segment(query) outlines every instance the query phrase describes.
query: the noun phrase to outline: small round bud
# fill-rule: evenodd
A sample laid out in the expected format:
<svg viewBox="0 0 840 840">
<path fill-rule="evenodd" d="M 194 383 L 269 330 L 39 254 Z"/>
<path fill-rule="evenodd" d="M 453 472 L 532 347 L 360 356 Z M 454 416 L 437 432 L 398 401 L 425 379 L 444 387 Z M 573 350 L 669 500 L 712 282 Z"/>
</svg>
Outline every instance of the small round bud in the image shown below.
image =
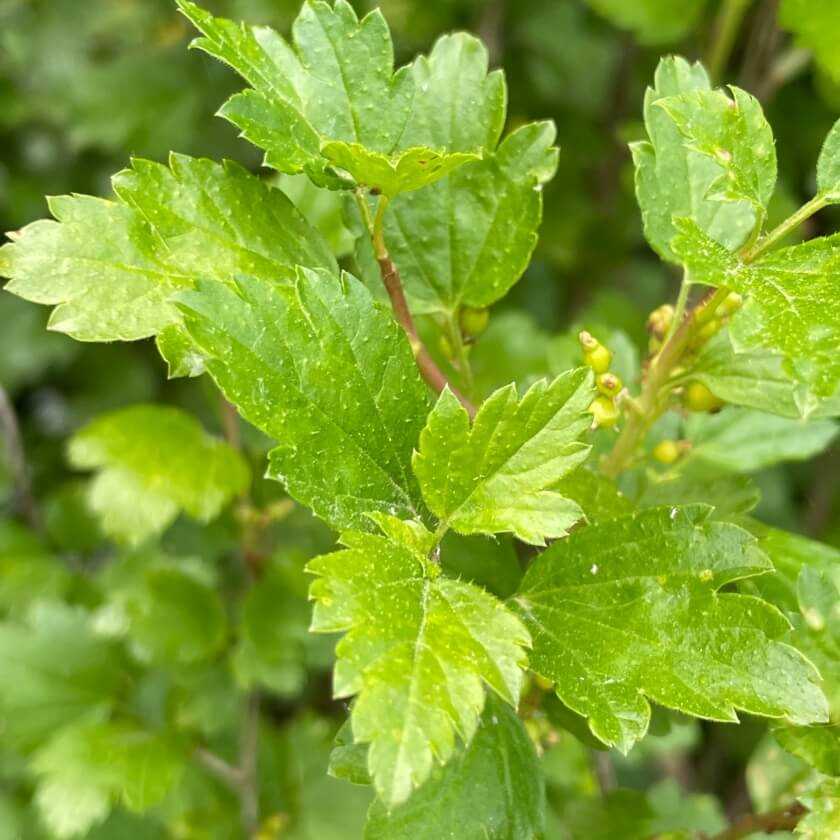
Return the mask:
<svg viewBox="0 0 840 840">
<path fill-rule="evenodd" d="M 695 381 L 689 384 L 685 391 L 683 398 L 684 405 L 688 410 L 698 412 L 711 412 L 720 409 L 725 403 L 716 396 L 703 384 Z"/>
<path fill-rule="evenodd" d="M 438 341 L 438 347 L 442 355 L 447 359 L 451 360 L 454 356 L 454 350 L 449 339 L 445 334 L 440 334 Z"/>
<path fill-rule="evenodd" d="M 670 465 L 676 462 L 682 453 L 682 449 L 676 441 L 670 440 L 663 440 L 655 446 L 652 452 L 653 457 L 662 464 Z"/>
<path fill-rule="evenodd" d="M 587 331 L 580 331 L 578 338 L 584 352 L 583 356 L 584 362 L 589 367 L 597 374 L 601 374 L 608 371 L 612 358 L 612 353 L 605 347 Z"/>
<path fill-rule="evenodd" d="M 601 427 L 606 428 L 610 428 L 616 424 L 619 418 L 619 411 L 612 399 L 602 395 L 596 398 L 590 405 L 587 411 L 593 415 L 593 427 L 597 428 Z"/>
<path fill-rule="evenodd" d="M 611 398 L 615 397 L 620 391 L 623 385 L 621 379 L 616 375 L 609 372 L 599 374 L 596 378 L 596 384 L 601 394 Z"/>
<path fill-rule="evenodd" d="M 718 311 L 724 316 L 733 314 L 735 312 L 743 306 L 743 296 L 736 292 L 730 292 L 729 294 L 720 305 Z"/>
<path fill-rule="evenodd" d="M 647 321 L 647 328 L 651 335 L 661 339 L 668 333 L 672 326 L 675 312 L 674 307 L 670 304 L 663 304 L 652 312 L 650 314 Z"/>
<path fill-rule="evenodd" d="M 489 310 L 486 308 L 476 308 L 465 306 L 459 311 L 459 323 L 461 331 L 465 336 L 474 337 L 480 336 L 486 330 L 489 320 Z"/>
</svg>

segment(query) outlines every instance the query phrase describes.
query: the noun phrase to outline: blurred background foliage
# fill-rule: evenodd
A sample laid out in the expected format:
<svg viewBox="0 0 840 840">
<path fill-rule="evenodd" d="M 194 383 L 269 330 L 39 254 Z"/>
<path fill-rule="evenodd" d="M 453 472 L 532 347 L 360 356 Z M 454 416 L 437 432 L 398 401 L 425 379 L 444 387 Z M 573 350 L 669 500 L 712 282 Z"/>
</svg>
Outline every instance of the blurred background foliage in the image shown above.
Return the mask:
<svg viewBox="0 0 840 840">
<path fill-rule="evenodd" d="M 524 382 L 578 363 L 567 332 L 582 325 L 611 342 L 631 373 L 647 346 L 646 314 L 676 293 L 677 276 L 654 256 L 643 239 L 627 143 L 642 136 L 641 103 L 659 57 L 672 51 L 704 60 L 718 83 L 735 82 L 760 97 L 776 134 L 780 164 L 779 219 L 812 195 L 815 159 L 840 107 L 840 3 L 824 0 L 382 0 L 401 64 L 426 50 L 443 31 L 466 28 L 485 39 L 493 65 L 505 68 L 509 90 L 509 128 L 531 119 L 555 119 L 561 151 L 558 175 L 545 189 L 544 221 L 537 253 L 524 278 L 492 313 L 491 325 L 472 355 L 482 391 L 514 379 Z M 112 553 L 84 505 L 80 476 L 68 467 L 64 449 L 68 436 L 100 412 L 141 402 L 162 401 L 188 408 L 213 431 L 222 428 L 215 399 L 202 380 L 169 380 L 151 343 L 87 346 L 45 330 L 46 310 L 0 293 L 0 383 L 15 401 L 43 523 L 38 539 L 11 522 L 0 520 L 0 555 L 27 560 L 28 578 L 12 559 L 1 571 L 25 595 L 0 599 L 0 610 L 8 615 L 46 588 L 65 602 L 93 608 L 105 624 L 130 601 L 146 616 L 133 640 L 160 669 L 132 676 L 140 719 L 171 713 L 188 729 L 224 741 L 232 676 L 215 657 L 194 665 L 168 662 L 166 641 L 155 634 L 155 584 L 147 575 L 167 570 L 167 555 L 199 558 L 187 572 L 196 587 L 238 585 L 230 556 L 233 513 L 205 528 L 180 519 L 151 550 L 161 555 L 139 575 L 132 555 L 105 566 Z M 213 158 L 232 157 L 257 172 L 258 153 L 213 113 L 237 84 L 231 71 L 188 47 L 192 32 L 169 0 L 0 0 L 0 228 L 12 231 L 47 213 L 43 195 L 74 192 L 108 195 L 108 179 L 134 155 L 164 159 L 169 150 Z M 359 836 L 367 795 L 323 775 L 338 710 L 328 700 L 329 651 L 308 636 L 302 560 L 330 545 L 329 533 L 298 511 L 275 526 L 271 582 L 286 581 L 245 612 L 250 629 L 234 655 L 234 677 L 271 688 L 275 726 L 265 733 L 263 772 L 271 776 L 266 813 L 277 812 L 276 836 L 327 840 Z M 717 832 L 725 811 L 776 807 L 801 780 L 804 764 L 779 752 L 756 721 L 728 729 L 669 717 L 653 737 L 614 767 L 627 790 L 603 805 L 588 750 L 567 733 L 544 754 L 552 812 L 549 837 L 644 837 L 685 827 L 686 802 L 670 780 L 640 791 L 676 767 L 684 785 L 719 794 L 688 799 L 696 831 Z M 780 464 L 755 472 L 761 520 L 840 546 L 840 462 L 835 448 L 806 463 Z M 186 780 L 182 797 L 163 806 L 159 823 L 117 812 L 90 837 L 237 837 L 236 809 L 216 783 L 197 773 Z M 39 836 L 31 811 L 20 810 L 32 780 L 21 776 L 14 748 L 0 752 L 0 836 Z M 317 222 L 352 269 L 351 244 L 338 199 L 294 178 L 279 183 Z M 213 12 L 287 31 L 300 3 L 295 0 L 205 0 Z M 277 596 L 289 600 L 288 621 L 277 629 L 260 618 Z M 48 560 L 57 553 L 94 571 L 81 583 Z M 840 218 L 829 210 L 812 223 L 808 235 L 837 229 Z M 11 509 L 10 465 L 0 462 L 0 503 Z M 247 429 L 249 448 L 256 473 L 268 443 Z M 258 481 L 258 502 L 269 504 L 282 495 L 277 485 Z M 288 662 L 261 658 L 255 650 L 279 647 L 294 651 Z M 360 13 L 374 4 L 353 0 Z"/>
</svg>

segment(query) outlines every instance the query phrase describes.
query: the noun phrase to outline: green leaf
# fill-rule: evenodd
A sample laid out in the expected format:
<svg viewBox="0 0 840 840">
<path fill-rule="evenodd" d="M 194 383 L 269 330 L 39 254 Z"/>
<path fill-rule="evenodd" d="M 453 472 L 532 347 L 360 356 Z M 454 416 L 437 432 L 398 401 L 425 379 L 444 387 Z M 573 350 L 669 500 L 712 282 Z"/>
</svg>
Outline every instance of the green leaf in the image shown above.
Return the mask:
<svg viewBox="0 0 840 840">
<path fill-rule="evenodd" d="M 800 615 L 794 617 L 794 628 L 791 641 L 816 665 L 820 672 L 823 690 L 828 697 L 833 719 L 837 719 L 840 714 L 840 585 L 836 584 L 837 572 L 836 567 L 829 570 L 834 573 L 834 580 L 827 573 L 805 564 L 797 577 L 797 598 Z"/>
<path fill-rule="evenodd" d="M 826 840 L 826 838 L 836 837 L 840 831 L 840 779 L 828 779 L 823 782 L 814 790 L 806 794 L 799 796 L 800 801 L 810 810 L 798 824 L 795 830 L 797 835 L 808 840 Z"/>
<path fill-rule="evenodd" d="M 437 840 L 450 834 L 456 825 L 459 840 L 506 840 L 510 838 L 529 840 L 542 836 L 545 803 L 544 785 L 538 759 L 529 735 L 513 710 L 491 695 L 477 730 L 470 743 L 443 767 L 436 769 L 428 780 L 403 804 L 389 811 L 381 801 L 374 801 L 369 812 L 364 835 L 369 840 Z"/>
<path fill-rule="evenodd" d="M 623 495 L 614 481 L 590 469 L 577 469 L 551 488 L 580 506 L 588 522 L 601 522 L 631 513 L 634 506 L 627 497 Z"/>
<path fill-rule="evenodd" d="M 268 27 L 251 27 L 215 17 L 188 0 L 179 0 L 178 6 L 204 35 L 192 44 L 237 70 L 253 87 L 228 99 L 219 113 L 239 128 L 244 137 L 265 150 L 265 164 L 287 174 L 306 172 L 318 185 L 334 187 L 362 185 L 392 197 L 406 190 L 414 190 L 438 180 L 457 167 L 480 158 L 480 146 L 450 154 L 448 145 L 431 147 L 411 142 L 408 128 L 420 106 L 415 95 L 415 75 L 408 66 L 394 73 L 393 47 L 387 23 L 378 9 L 359 20 L 349 3 L 339 0 L 332 6 L 320 1 L 305 3 L 292 29 L 292 46 Z"/>
<path fill-rule="evenodd" d="M 312 629 L 316 632 L 346 632 L 336 649 L 337 661 L 334 676 L 335 697 L 356 696 L 351 719 L 355 741 L 369 744 L 368 767 L 378 794 L 389 808 L 402 802 L 429 777 L 435 762 L 446 763 L 454 752 L 456 732 L 466 743 L 473 737 L 485 701 L 483 681 L 513 707 L 518 703 L 529 636 L 521 622 L 496 599 L 476 586 L 440 576 L 439 567 L 427 558 L 435 540 L 421 525 L 378 514 L 375 518 L 385 536 L 348 531 L 340 538 L 346 549 L 311 560 L 306 569 L 319 577 L 312 585 L 310 596 L 315 602 Z"/>
<path fill-rule="evenodd" d="M 4 721 L 4 742 L 29 750 L 62 725 L 83 720 L 95 720 L 105 715 L 113 703 L 122 681 L 120 658 L 110 642 L 94 635 L 86 614 L 80 610 L 45 602 L 33 608 L 26 624 L 6 622 L 0 625 L 0 676 L 4 687 L 0 697 L 0 712 Z"/>
<path fill-rule="evenodd" d="M 646 697 L 664 706 L 714 720 L 736 721 L 735 709 L 773 717 L 786 716 L 799 723 L 824 722 L 828 711 L 812 666 L 797 651 L 780 641 L 789 627 L 781 613 L 757 598 L 716 591 L 731 581 L 766 572 L 771 566 L 748 533 L 733 525 L 708 519 L 711 508 L 699 506 L 655 508 L 602 524 L 590 526 L 551 546 L 529 568 L 514 602 L 533 636 L 532 669 L 556 683 L 556 692 L 567 706 L 588 718 L 594 735 L 625 752 L 644 735 L 651 715 Z"/>
<path fill-rule="evenodd" d="M 631 31 L 642 44 L 649 45 L 666 44 L 676 42 L 693 30 L 700 18 L 706 4 L 706 0 L 688 0 L 676 5 L 670 0 L 634 0 L 630 3 L 625 0 L 586 0 L 587 4 L 597 12 L 616 26 Z"/>
<path fill-rule="evenodd" d="M 715 415 L 697 414 L 688 417 L 685 426 L 686 437 L 693 443 L 686 462 L 700 462 L 720 470 L 736 473 L 754 472 L 780 462 L 807 460 L 825 450 L 837 436 L 839 428 L 836 422 L 829 420 L 795 420 L 735 407 L 727 407 Z"/>
<path fill-rule="evenodd" d="M 817 181 L 818 193 L 832 203 L 840 203 L 840 119 L 833 126 L 826 138 L 817 162 Z"/>
<path fill-rule="evenodd" d="M 448 388 L 441 395 L 420 436 L 419 448 L 412 460 L 428 508 L 441 520 L 442 524 L 462 534 L 509 532 L 525 542 L 542 546 L 546 538 L 560 538 L 583 515 L 579 505 L 548 489 L 585 460 L 591 448 L 579 439 L 592 420 L 585 412 L 593 398 L 592 375 L 586 368 L 559 376 L 550 384 L 541 379 L 519 400 L 514 384 L 496 392 L 483 403 L 472 425 L 465 409 Z"/>
<path fill-rule="evenodd" d="M 322 235 L 337 258 L 350 254 L 353 250 L 355 238 L 347 228 L 344 217 L 344 194 L 318 187 L 304 174 L 290 175 L 278 174 L 273 180 L 273 184 L 287 195 L 294 205 L 304 216 Z"/>
<path fill-rule="evenodd" d="M 695 281 L 730 288 L 750 298 L 732 320 L 729 331 L 736 352 L 759 351 L 780 354 L 785 357 L 785 372 L 801 384 L 795 397 L 803 417 L 818 409 L 821 399 L 832 398 L 840 388 L 840 358 L 835 350 L 840 344 L 840 298 L 836 293 L 840 268 L 840 239 L 836 236 L 822 238 L 772 252 L 747 265 L 708 237 L 691 220 L 678 220 L 679 235 L 672 242 L 673 249 L 688 266 Z"/>
<path fill-rule="evenodd" d="M 465 163 L 480 160 L 480 155 L 469 153 L 445 153 L 426 148 L 411 148 L 391 158 L 368 150 L 362 144 L 332 141 L 322 145 L 322 154 L 336 167 L 349 173 L 357 184 L 368 187 L 392 199 L 401 193 L 419 189 L 447 176 L 451 172 Z"/>
<path fill-rule="evenodd" d="M 840 16 L 837 12 L 837 7 L 833 0 L 782 0 L 779 10 L 779 23 L 781 27 L 793 33 L 801 46 L 812 51 L 819 66 L 836 82 L 840 82 L 840 60 L 836 48 L 837 40 L 840 35 Z"/>
<path fill-rule="evenodd" d="M 783 357 L 762 351 L 754 352 L 734 352 L 728 330 L 720 332 L 704 345 L 690 368 L 689 380 L 698 381 L 705 385 L 720 399 L 729 404 L 743 406 L 793 419 L 801 417 L 801 411 L 796 401 L 797 384 L 785 371 Z"/>
<path fill-rule="evenodd" d="M 429 399 L 404 334 L 361 284 L 352 277 L 301 271 L 294 287 L 284 288 L 249 278 L 239 279 L 236 292 L 220 283 L 204 282 L 180 299 L 188 331 L 207 359 L 207 368 L 223 392 L 247 420 L 280 443 L 270 454 L 268 476 L 282 481 L 295 499 L 307 505 L 334 528 L 368 528 L 367 511 L 382 510 L 413 518 L 421 509 L 420 493 L 410 470 L 410 457 L 428 410 Z"/>
<path fill-rule="evenodd" d="M 733 85 L 731 98 L 721 90 L 696 89 L 660 100 L 657 105 L 665 110 L 683 136 L 685 143 L 689 149 L 703 156 L 720 168 L 720 173 L 707 187 L 703 197 L 715 201 L 748 203 L 752 209 L 756 224 L 762 223 L 776 184 L 777 164 L 773 134 L 757 99 Z"/>
<path fill-rule="evenodd" d="M 548 122 L 527 124 L 510 134 L 486 160 L 458 169 L 447 178 L 423 190 L 402 195 L 390 204 L 384 217 L 384 236 L 391 256 L 398 267 L 413 312 L 452 314 L 461 306 L 486 307 L 503 297 L 521 276 L 530 261 L 542 216 L 542 185 L 553 177 L 557 160 L 554 124 Z M 439 41 L 428 62 L 433 68 L 440 62 L 446 67 L 456 60 L 467 63 L 461 70 L 465 83 L 477 77 L 477 66 L 486 68 L 486 53 L 459 48 L 453 39 Z M 454 85 L 434 73 L 428 89 L 439 96 L 445 113 L 452 114 L 454 133 L 471 129 L 470 113 L 463 120 L 458 110 L 470 89 Z M 474 126 L 476 136 L 493 133 L 498 122 L 498 96 L 478 93 L 487 86 L 470 95 L 483 101 L 483 119 Z M 435 126 L 435 136 L 444 136 L 445 126 Z M 445 93 L 439 89 L 445 85 L 458 90 Z"/>
<path fill-rule="evenodd" d="M 735 515 L 748 513 L 758 505 L 761 495 L 756 485 L 748 476 L 734 475 L 708 475 L 706 470 L 689 470 L 666 475 L 649 483 L 639 500 L 639 507 L 653 507 L 669 504 L 673 505 L 706 504 L 713 506 L 715 518 L 725 518 Z"/>
<path fill-rule="evenodd" d="M 224 645 L 227 627 L 224 605 L 216 589 L 201 568 L 191 569 L 187 561 L 164 560 L 138 554 L 106 569 L 103 582 L 108 593 L 108 604 L 99 614 L 98 625 L 126 633 L 136 658 L 143 662 L 175 667 L 211 659 Z"/>
<path fill-rule="evenodd" d="M 815 726 L 779 727 L 773 731 L 773 735 L 784 749 L 802 759 L 820 772 L 833 776 L 840 776 L 840 724 L 835 723 L 831 725 Z"/>
<path fill-rule="evenodd" d="M 345 780 L 357 785 L 371 785 L 371 780 L 367 767 L 368 753 L 368 748 L 366 744 L 354 742 L 351 722 L 349 717 L 342 725 L 336 734 L 330 756 L 328 773 L 335 778 Z"/>
<path fill-rule="evenodd" d="M 116 201 L 76 195 L 51 198 L 48 205 L 56 220 L 38 220 L 9 237 L 14 241 L 0 249 L 0 275 L 11 278 L 5 289 L 28 300 L 56 306 L 48 326 L 82 341 L 134 340 L 154 335 L 177 322 L 177 311 L 169 300 L 175 291 L 191 288 L 199 277 L 230 283 L 240 272 L 276 283 L 291 282 L 297 265 L 335 270 L 335 261 L 323 239 L 294 208 L 285 195 L 229 161 L 223 164 L 172 154 L 167 166 L 139 159 L 112 179 Z"/>
<path fill-rule="evenodd" d="M 50 555 L 46 548 L 34 534 L 15 522 L 0 520 L 0 578 L 4 582 L 0 590 L 0 610 L 5 615 L 25 615 L 33 602 L 59 600 L 71 586 L 71 576 L 65 565 L 58 559 Z"/>
<path fill-rule="evenodd" d="M 84 833 L 95 824 L 104 820 L 114 803 L 121 802 L 134 811 L 144 811 L 164 798 L 177 782 L 182 769 L 183 759 L 168 740 L 127 723 L 95 723 L 68 727 L 58 731 L 32 758 L 32 767 L 37 778 L 35 801 L 44 821 L 57 838 L 72 837 Z"/>
<path fill-rule="evenodd" d="M 663 259 L 673 262 L 681 262 L 670 246 L 676 232 L 674 218 L 689 217 L 715 241 L 733 250 L 743 243 L 756 225 L 755 211 L 748 201 L 724 202 L 710 198 L 710 189 L 725 175 L 724 161 L 692 148 L 668 111 L 661 106 L 664 101 L 678 102 L 680 96 L 713 96 L 708 76 L 700 63 L 690 64 L 680 57 L 667 57 L 660 60 L 655 76 L 654 86 L 645 93 L 644 118 L 649 140 L 631 144 L 636 173 L 636 195 L 642 214 L 645 236 L 652 247 Z"/>
<path fill-rule="evenodd" d="M 761 596 L 788 612 L 799 612 L 799 605 L 797 590 L 797 581 L 802 569 L 807 566 L 833 577 L 836 583 L 840 584 L 840 551 L 823 543 L 792 533 L 768 527 L 755 521 L 749 521 L 744 525 L 760 539 L 760 549 L 769 556 L 774 568 L 774 572 L 751 580 L 751 585 L 756 588 Z"/>
<path fill-rule="evenodd" d="M 97 470 L 89 495 L 91 506 L 101 518 L 104 530 L 113 537 L 135 544 L 163 531 L 181 510 L 205 523 L 215 517 L 226 503 L 245 489 L 249 480 L 249 470 L 243 458 L 227 444 L 208 435 L 194 418 L 178 409 L 156 405 L 139 405 L 100 416 L 74 435 L 68 446 L 68 458 L 75 468 Z"/>
</svg>

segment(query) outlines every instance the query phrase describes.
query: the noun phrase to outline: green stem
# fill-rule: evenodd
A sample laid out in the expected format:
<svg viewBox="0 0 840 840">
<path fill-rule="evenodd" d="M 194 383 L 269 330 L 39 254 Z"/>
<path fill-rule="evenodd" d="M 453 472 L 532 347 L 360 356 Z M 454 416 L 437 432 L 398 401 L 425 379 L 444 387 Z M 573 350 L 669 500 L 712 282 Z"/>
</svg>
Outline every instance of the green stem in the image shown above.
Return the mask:
<svg viewBox="0 0 840 840">
<path fill-rule="evenodd" d="M 716 81 L 720 79 L 721 75 L 727 64 L 733 48 L 742 22 L 751 0 L 723 0 L 713 31 L 713 39 L 706 62 L 712 79 Z"/>
<path fill-rule="evenodd" d="M 688 269 L 684 267 L 684 271 L 677 300 L 674 311 L 672 322 L 666 335 L 663 342 L 663 346 L 671 339 L 673 335 L 684 320 L 691 284 Z"/>
<path fill-rule="evenodd" d="M 828 205 L 828 199 L 823 195 L 818 194 L 775 228 L 751 246 L 741 252 L 740 257 L 742 262 L 749 263 L 754 261 L 809 218 Z"/>
<path fill-rule="evenodd" d="M 615 478 L 630 466 L 649 429 L 668 407 L 668 398 L 672 389 L 669 381 L 674 370 L 679 364 L 699 328 L 711 320 L 716 310 L 729 294 L 729 288 L 717 288 L 695 306 L 665 343 L 657 356 L 652 360 L 640 395 L 637 401 L 639 410 L 631 413 L 612 450 L 602 463 L 602 470 L 607 476 Z"/>
<path fill-rule="evenodd" d="M 471 397 L 475 386 L 471 366 L 461 332 L 456 320 L 453 316 L 447 315 L 444 322 L 444 331 L 452 347 L 454 356 L 453 361 L 456 368 L 461 376 L 466 394 Z"/>
</svg>

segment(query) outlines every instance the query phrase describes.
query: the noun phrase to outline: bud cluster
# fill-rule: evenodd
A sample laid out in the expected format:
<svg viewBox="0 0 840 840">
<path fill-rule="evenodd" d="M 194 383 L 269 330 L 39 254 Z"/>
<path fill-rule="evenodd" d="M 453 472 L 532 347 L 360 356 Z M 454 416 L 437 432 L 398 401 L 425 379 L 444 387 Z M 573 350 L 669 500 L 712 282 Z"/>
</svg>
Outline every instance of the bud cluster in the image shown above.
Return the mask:
<svg viewBox="0 0 840 840">
<path fill-rule="evenodd" d="M 590 405 L 588 410 L 593 416 L 593 428 L 603 427 L 608 428 L 615 426 L 618 421 L 620 413 L 615 399 L 621 391 L 623 386 L 621 379 L 609 370 L 613 354 L 587 331 L 581 331 L 578 337 L 583 353 L 584 363 L 596 373 L 596 383 L 599 394 Z"/>
</svg>

